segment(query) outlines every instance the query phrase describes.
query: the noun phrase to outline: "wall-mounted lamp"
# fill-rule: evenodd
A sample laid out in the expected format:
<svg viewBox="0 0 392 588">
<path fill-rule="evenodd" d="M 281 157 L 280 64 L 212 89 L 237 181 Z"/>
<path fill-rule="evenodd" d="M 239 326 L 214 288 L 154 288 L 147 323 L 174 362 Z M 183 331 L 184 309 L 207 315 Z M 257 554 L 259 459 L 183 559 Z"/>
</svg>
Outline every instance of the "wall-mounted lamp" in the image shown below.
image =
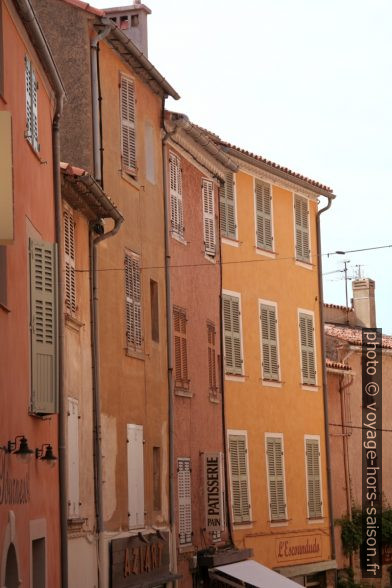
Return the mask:
<svg viewBox="0 0 392 588">
<path fill-rule="evenodd" d="M 53 453 L 53 449 L 51 444 L 43 444 L 41 448 L 42 449 L 36 448 L 35 453 L 36 460 L 37 459 L 39 459 L 43 461 L 47 464 L 52 467 L 54 467 L 56 460 L 57 462 L 57 458 Z M 46 448 L 45 450 L 43 449 Z"/>
<path fill-rule="evenodd" d="M 14 441 L 9 440 L 4 450 L 8 453 L 12 453 L 24 461 L 28 461 L 34 452 L 29 448 L 27 438 L 23 435 L 16 436 Z M 17 445 L 17 440 L 21 440 L 20 441 L 18 449 L 16 449 Z"/>
</svg>

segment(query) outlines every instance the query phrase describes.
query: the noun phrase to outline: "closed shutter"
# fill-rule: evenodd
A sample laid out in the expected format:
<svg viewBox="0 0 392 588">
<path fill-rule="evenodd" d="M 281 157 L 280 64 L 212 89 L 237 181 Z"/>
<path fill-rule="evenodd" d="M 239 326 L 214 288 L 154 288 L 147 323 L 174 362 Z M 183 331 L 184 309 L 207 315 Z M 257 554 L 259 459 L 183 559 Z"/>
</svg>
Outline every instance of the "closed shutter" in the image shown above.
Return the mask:
<svg viewBox="0 0 392 588">
<path fill-rule="evenodd" d="M 121 76 L 120 98 L 121 118 L 121 143 L 122 163 L 123 169 L 133 175 L 136 173 L 136 141 L 135 118 L 135 89 L 134 82 L 129 78 Z"/>
<path fill-rule="evenodd" d="M 233 239 L 237 239 L 237 235 L 235 219 L 235 211 L 234 174 L 231 172 L 227 172 L 225 178 L 224 186 L 220 191 L 220 227 L 223 236 Z"/>
<path fill-rule="evenodd" d="M 35 73 L 33 69 L 31 69 L 31 77 L 32 99 L 32 140 L 33 148 L 37 151 L 39 151 L 38 134 L 38 84 Z"/>
<path fill-rule="evenodd" d="M 233 515 L 234 523 L 250 522 L 250 510 L 248 482 L 246 437 L 243 435 L 229 435 L 229 446 L 231 473 L 232 495 Z"/>
<path fill-rule="evenodd" d="M 178 308 L 174 308 L 173 311 L 174 335 L 174 363 L 175 387 L 178 389 L 189 389 L 189 387 L 187 353 L 186 312 L 182 309 Z"/>
<path fill-rule="evenodd" d="M 142 528 L 145 526 L 144 517 L 144 467 L 143 444 L 143 426 L 134 424 L 127 424 L 127 454 L 128 476 L 128 523 L 129 529 Z"/>
<path fill-rule="evenodd" d="M 180 159 L 172 153 L 170 153 L 169 158 L 170 193 L 171 217 L 171 227 L 172 231 L 182 237 L 183 237 L 184 231 L 182 189 L 182 172 Z"/>
<path fill-rule="evenodd" d="M 256 179 L 255 182 L 256 226 L 257 242 L 257 247 L 264 249 L 271 250 L 273 249 L 272 223 L 271 206 L 271 188 L 269 184 Z"/>
<path fill-rule="evenodd" d="M 243 362 L 242 358 L 241 343 L 240 315 L 239 304 L 239 298 L 237 297 L 224 294 L 223 297 L 223 316 L 224 328 L 225 350 L 225 368 L 227 373 L 242 374 L 242 368 Z"/>
<path fill-rule="evenodd" d="M 214 200 L 213 182 L 203 179 L 202 182 L 203 209 L 204 237 L 205 251 L 208 255 L 215 256 L 215 223 Z"/>
<path fill-rule="evenodd" d="M 141 280 L 140 257 L 133 253 L 125 253 L 125 283 L 126 305 L 126 338 L 128 346 L 132 347 L 136 349 L 141 349 L 142 345 L 142 325 L 141 302 Z"/>
<path fill-rule="evenodd" d="M 301 350 L 302 372 L 302 384 L 316 385 L 315 354 L 313 316 L 309 314 L 299 313 L 299 320 L 300 336 Z"/>
<path fill-rule="evenodd" d="M 208 361 L 209 383 L 209 390 L 215 393 L 217 389 L 216 372 L 216 350 L 215 345 L 216 333 L 214 324 L 208 322 L 207 327 L 208 349 Z"/>
<path fill-rule="evenodd" d="M 285 498 L 284 465 L 283 460 L 283 454 L 282 439 L 279 437 L 267 437 L 266 442 L 267 467 L 269 491 L 271 520 L 283 520 L 287 519 L 287 512 Z"/>
<path fill-rule="evenodd" d="M 42 414 L 49 414 L 57 412 L 58 398 L 57 349 L 57 327 L 56 286 L 57 282 L 56 261 L 56 245 L 30 239 L 30 286 L 31 330 L 31 409 L 33 413 Z"/>
<path fill-rule="evenodd" d="M 309 518 L 318 518 L 322 517 L 321 479 L 320 478 L 320 454 L 319 441 L 316 439 L 306 439 L 306 456 L 307 478 L 307 485 L 308 507 Z"/>
<path fill-rule="evenodd" d="M 262 367 L 263 379 L 274 380 L 279 380 L 279 368 L 277 332 L 277 325 L 276 310 L 274 306 L 262 304 L 260 306 L 261 331 L 262 339 Z"/>
<path fill-rule="evenodd" d="M 79 518 L 79 419 L 78 400 L 72 398 L 68 398 L 68 420 L 67 433 L 68 475 L 68 518 Z"/>
<path fill-rule="evenodd" d="M 76 311 L 76 294 L 75 261 L 75 230 L 74 232 L 75 225 L 73 215 L 70 209 L 66 208 L 64 210 L 64 241 L 65 263 L 65 302 L 66 310 L 73 315 Z"/>
<path fill-rule="evenodd" d="M 309 224 L 309 215 L 308 200 L 305 198 L 297 195 L 295 198 L 295 224 L 296 246 L 296 259 L 308 262 L 310 261 L 310 247 Z"/>
<path fill-rule="evenodd" d="M 179 511 L 178 515 L 179 519 L 179 541 L 180 545 L 192 544 L 192 513 L 191 490 L 191 460 L 188 458 L 179 458 L 177 461 L 178 489 L 178 507 Z"/>
</svg>

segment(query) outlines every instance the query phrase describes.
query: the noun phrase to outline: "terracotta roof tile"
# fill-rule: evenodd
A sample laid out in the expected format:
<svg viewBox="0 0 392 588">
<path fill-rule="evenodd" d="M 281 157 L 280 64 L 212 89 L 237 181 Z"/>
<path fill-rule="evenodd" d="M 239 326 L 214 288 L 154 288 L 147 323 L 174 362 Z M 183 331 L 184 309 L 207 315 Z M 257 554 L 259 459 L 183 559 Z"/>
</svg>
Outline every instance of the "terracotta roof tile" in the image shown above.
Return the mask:
<svg viewBox="0 0 392 588">
<path fill-rule="evenodd" d="M 351 367 L 348 365 L 341 362 L 334 361 L 328 358 L 326 358 L 326 366 L 327 368 L 338 369 L 346 371 L 351 371 Z"/>
<path fill-rule="evenodd" d="M 355 328 L 344 326 L 339 326 L 328 323 L 325 326 L 325 331 L 326 335 L 340 339 L 345 341 L 353 345 L 362 346 L 362 328 Z M 392 349 L 392 335 L 382 335 L 382 348 L 388 349 Z"/>
<path fill-rule="evenodd" d="M 353 310 L 353 308 L 344 306 L 345 305 L 340 305 L 328 303 L 324 303 L 324 306 L 328 308 L 332 308 L 347 311 L 352 312 Z"/>
</svg>

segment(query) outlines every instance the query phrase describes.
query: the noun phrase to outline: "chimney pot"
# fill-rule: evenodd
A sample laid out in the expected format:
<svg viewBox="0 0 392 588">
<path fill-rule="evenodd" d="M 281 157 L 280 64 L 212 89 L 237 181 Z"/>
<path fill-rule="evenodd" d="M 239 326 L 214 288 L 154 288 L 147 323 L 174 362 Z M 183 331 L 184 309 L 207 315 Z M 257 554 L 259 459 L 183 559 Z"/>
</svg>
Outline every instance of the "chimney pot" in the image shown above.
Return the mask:
<svg viewBox="0 0 392 588">
<path fill-rule="evenodd" d="M 376 328 L 375 287 L 375 281 L 369 278 L 360 278 L 362 279 L 357 279 L 352 282 L 353 298 L 353 305 L 356 317 L 356 324 L 363 327 L 372 328 Z"/>
<path fill-rule="evenodd" d="M 104 9 L 107 17 L 112 19 L 123 32 L 139 49 L 148 58 L 148 45 L 147 22 L 147 18 L 151 11 L 147 6 L 141 3 L 141 0 L 133 0 L 133 4 L 131 5 L 120 7 L 113 7 Z"/>
</svg>

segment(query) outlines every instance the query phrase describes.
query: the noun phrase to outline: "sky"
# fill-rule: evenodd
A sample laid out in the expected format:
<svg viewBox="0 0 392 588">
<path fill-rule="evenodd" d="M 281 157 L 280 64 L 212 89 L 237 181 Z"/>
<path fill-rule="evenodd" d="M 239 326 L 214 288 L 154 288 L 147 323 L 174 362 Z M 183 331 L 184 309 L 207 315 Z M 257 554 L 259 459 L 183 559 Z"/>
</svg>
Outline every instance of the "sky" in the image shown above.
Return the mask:
<svg viewBox="0 0 392 588">
<path fill-rule="evenodd" d="M 215 132 L 224 139 L 333 188 L 336 198 L 331 209 L 322 215 L 322 250 L 326 253 L 392 245 L 391 217 L 392 129 L 392 37 L 390 30 L 392 3 L 388 0 L 252 0 L 243 3 L 236 0 L 145 0 L 152 12 L 149 18 L 149 59 L 181 96 L 180 101 L 168 100 L 167 107 L 184 113 L 194 122 Z M 326 302 L 345 305 L 345 285 L 342 272 L 344 260 L 349 260 L 349 277 L 355 277 L 359 265 L 363 276 L 376 280 L 377 325 L 392 335 L 392 314 L 388 306 L 392 289 L 392 247 L 371 251 L 323 256 L 324 298 Z M 130 4 L 120 0 L 91 0 L 94 6 L 103 8 Z M 349 300 L 351 296 L 351 281 L 349 281 Z"/>
</svg>

